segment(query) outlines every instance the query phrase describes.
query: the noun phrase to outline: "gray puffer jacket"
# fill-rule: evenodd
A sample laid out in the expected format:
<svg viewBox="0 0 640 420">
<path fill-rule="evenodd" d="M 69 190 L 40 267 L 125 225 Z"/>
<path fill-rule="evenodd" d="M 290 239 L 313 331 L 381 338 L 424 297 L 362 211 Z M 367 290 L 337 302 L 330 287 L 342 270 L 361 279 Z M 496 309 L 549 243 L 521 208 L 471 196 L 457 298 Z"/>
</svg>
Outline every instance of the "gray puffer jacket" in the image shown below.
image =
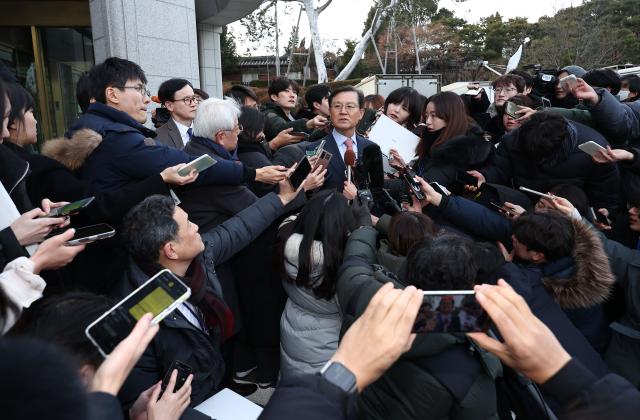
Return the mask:
<svg viewBox="0 0 640 420">
<path fill-rule="evenodd" d="M 311 289 L 298 286 L 292 281 L 284 280 L 283 285 L 288 295 L 288 299 L 281 320 L 281 361 L 280 372 L 283 377 L 294 375 L 317 373 L 336 351 L 339 340 L 339 335 L 342 322 L 338 301 L 335 295 L 329 300 L 316 297 Z M 285 246 L 285 266 L 289 279 L 296 279 L 298 271 L 298 254 L 303 235 L 295 233 L 289 237 Z M 311 275 L 315 282 L 320 282 L 322 278 L 323 262 L 323 255 L 322 242 L 314 241 L 312 248 L 312 271 Z"/>
</svg>

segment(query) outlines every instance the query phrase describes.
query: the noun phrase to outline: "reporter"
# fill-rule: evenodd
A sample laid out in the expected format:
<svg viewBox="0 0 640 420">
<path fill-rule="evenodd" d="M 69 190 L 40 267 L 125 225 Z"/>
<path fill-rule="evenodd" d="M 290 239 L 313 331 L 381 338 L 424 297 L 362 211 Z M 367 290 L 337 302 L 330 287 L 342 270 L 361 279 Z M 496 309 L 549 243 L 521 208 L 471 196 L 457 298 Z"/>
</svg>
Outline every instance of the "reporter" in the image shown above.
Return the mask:
<svg viewBox="0 0 640 420">
<path fill-rule="evenodd" d="M 28 307 L 35 301 L 41 298 L 46 285 L 46 281 L 37 274 L 42 270 L 57 269 L 71 262 L 76 255 L 85 249 L 85 245 L 73 246 L 65 246 L 66 242 L 73 238 L 75 232 L 73 228 L 44 241 L 31 258 L 21 257 L 12 261 L 8 264 L 0 275 L 0 302 L 4 303 L 0 309 L 0 332 L 3 334 L 9 330 L 18 319 L 23 309 Z"/>
<path fill-rule="evenodd" d="M 500 280 L 497 286 L 483 285 L 475 286 L 477 300 L 489 315 L 505 341 L 500 342 L 482 333 L 473 333 L 467 334 L 486 350 L 492 352 L 506 364 L 523 373 L 541 385 L 543 390 L 564 403 L 564 409 L 559 419 L 599 420 L 605 418 L 631 419 L 636 417 L 640 406 L 640 392 L 624 379 L 614 374 L 608 374 L 602 378 L 598 378 L 577 361 L 571 358 L 548 328 L 532 314 L 525 302 L 504 280 Z"/>
<path fill-rule="evenodd" d="M 386 283 L 374 295 L 361 316 L 353 323 L 344 336 L 336 352 L 320 374 L 283 378 L 259 418 L 263 420 L 276 419 L 280 420 L 304 418 L 308 420 L 355 418 L 355 396 L 376 380 L 404 353 L 410 348 L 416 336 L 410 332 L 422 300 L 422 292 L 411 285 L 403 290 L 395 289 L 391 283 Z M 346 381 L 339 380 L 334 372 L 341 372 Z"/>
</svg>

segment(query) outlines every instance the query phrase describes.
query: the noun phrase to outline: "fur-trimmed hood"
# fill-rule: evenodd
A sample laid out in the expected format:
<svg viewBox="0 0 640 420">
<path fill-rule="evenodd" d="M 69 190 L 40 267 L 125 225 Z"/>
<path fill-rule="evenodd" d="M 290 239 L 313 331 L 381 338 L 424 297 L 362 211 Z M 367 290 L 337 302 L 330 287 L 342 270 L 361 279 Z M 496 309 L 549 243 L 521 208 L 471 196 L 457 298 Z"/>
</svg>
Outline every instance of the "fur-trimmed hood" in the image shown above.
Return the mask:
<svg viewBox="0 0 640 420">
<path fill-rule="evenodd" d="M 56 160 L 71 170 L 75 171 L 82 167 L 90 154 L 99 146 L 102 141 L 102 136 L 93 130 L 85 128 L 75 131 L 70 139 L 64 138 L 60 138 L 47 141 L 42 148 L 42 154 Z"/>
<path fill-rule="evenodd" d="M 54 159 L 72 171 L 76 171 L 82 167 L 86 160 L 101 143 L 103 139 L 101 135 L 92 129 L 85 128 L 76 130 L 70 138 L 58 138 L 47 141 L 43 146 L 41 152 L 44 155 Z M 148 137 L 143 140 L 148 145 L 156 145 L 155 141 Z"/>
<path fill-rule="evenodd" d="M 610 295 L 615 278 L 610 269 L 609 262 L 600 240 L 594 232 L 582 221 L 573 220 L 575 242 L 572 255 L 573 264 L 564 264 L 560 261 L 547 264 L 543 269 L 543 284 L 559 305 L 564 309 L 586 308 L 603 303 Z"/>
</svg>

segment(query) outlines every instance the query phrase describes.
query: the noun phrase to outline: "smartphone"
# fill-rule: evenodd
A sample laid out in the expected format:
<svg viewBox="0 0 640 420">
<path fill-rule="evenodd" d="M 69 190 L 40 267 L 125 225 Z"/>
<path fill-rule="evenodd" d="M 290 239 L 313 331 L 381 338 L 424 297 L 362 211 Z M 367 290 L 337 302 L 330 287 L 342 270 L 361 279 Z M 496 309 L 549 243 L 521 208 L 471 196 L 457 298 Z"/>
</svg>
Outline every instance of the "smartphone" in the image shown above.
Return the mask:
<svg viewBox="0 0 640 420">
<path fill-rule="evenodd" d="M 147 281 L 88 326 L 85 331 L 86 335 L 105 358 L 125 338 L 129 335 L 138 320 L 145 314 L 151 312 L 154 317 L 152 323 L 157 324 L 175 309 L 179 305 L 188 299 L 191 294 L 191 290 L 182 281 L 166 269 L 161 271 Z"/>
<path fill-rule="evenodd" d="M 549 99 L 544 97 L 542 97 L 541 100 L 543 108 L 549 108 L 551 107 L 551 103 Z"/>
<path fill-rule="evenodd" d="M 79 200 L 63 206 L 51 209 L 48 215 L 43 217 L 62 217 L 67 216 L 78 213 L 81 210 L 87 207 L 90 203 L 94 201 L 95 197 L 94 196 Z"/>
<path fill-rule="evenodd" d="M 464 185 L 468 185 L 476 187 L 478 187 L 478 179 L 464 171 L 457 171 L 456 173 L 455 180 L 461 184 Z"/>
<path fill-rule="evenodd" d="M 592 156 L 594 155 L 600 151 L 606 151 L 606 148 L 605 148 L 599 144 L 593 141 L 589 141 L 579 145 L 578 144 L 578 148 L 582 151 Z"/>
<path fill-rule="evenodd" d="M 554 196 L 537 191 L 530 189 L 526 187 L 520 186 L 522 187 L 519 187 L 520 190 L 526 192 L 546 198 L 552 200 L 555 198 Z"/>
<path fill-rule="evenodd" d="M 517 119 L 521 117 L 515 113 L 521 109 L 518 105 L 517 105 L 512 102 L 508 101 L 507 100 L 505 107 L 505 114 L 507 114 L 510 118 L 515 119 Z"/>
<path fill-rule="evenodd" d="M 191 161 L 184 167 L 177 171 L 180 176 L 186 176 L 190 174 L 194 169 L 199 173 L 217 163 L 217 161 L 210 156 L 205 154 L 196 159 Z"/>
<path fill-rule="evenodd" d="M 296 168 L 290 176 L 289 181 L 294 188 L 297 189 L 312 170 L 309 160 L 305 155 L 298 164 Z"/>
<path fill-rule="evenodd" d="M 179 360 L 174 360 L 171 365 L 169 369 L 166 373 L 163 379 L 161 386 L 161 391 L 158 397 L 158 401 L 161 398 L 167 387 L 170 381 L 173 371 L 177 369 L 177 375 L 176 382 L 174 388 L 174 393 L 178 391 L 182 387 L 193 370 L 189 365 Z"/>
<path fill-rule="evenodd" d="M 490 319 L 475 298 L 475 290 L 459 290 L 457 291 L 425 291 L 422 303 L 412 329 L 412 333 L 453 333 L 486 332 L 490 325 Z"/>
<path fill-rule="evenodd" d="M 426 197 L 419 183 L 414 179 L 415 173 L 409 169 L 405 168 L 401 175 L 402 178 L 408 186 L 412 194 L 419 200 L 424 200 Z"/>
<path fill-rule="evenodd" d="M 592 207 L 590 207 L 590 211 L 593 219 L 594 220 L 606 226 L 611 226 L 611 222 L 609 218 L 603 214 L 602 214 L 598 212 Z"/>
<path fill-rule="evenodd" d="M 323 168 L 323 169 L 327 169 L 329 162 L 333 155 L 325 150 L 321 150 L 315 165 L 313 169 L 315 169 L 314 170 L 320 166 L 324 167 Z"/>
<path fill-rule="evenodd" d="M 447 196 L 451 195 L 451 193 L 448 189 L 437 182 L 429 182 L 429 184 L 435 190 L 439 193 L 445 196 Z"/>
<path fill-rule="evenodd" d="M 569 75 L 564 77 L 558 80 L 562 88 L 566 90 L 572 90 L 577 84 L 577 79 L 575 75 L 571 74 Z"/>
<path fill-rule="evenodd" d="M 516 212 L 516 211 L 503 205 L 502 206 L 494 202 L 490 202 L 489 204 L 493 207 L 497 209 L 498 211 L 499 212 L 509 217 L 513 216 L 517 216 L 521 214 L 520 212 Z"/>
<path fill-rule="evenodd" d="M 308 140 L 309 136 L 307 133 L 299 131 L 292 131 L 288 133 L 288 134 L 292 136 L 301 137 L 304 139 L 302 140 Z"/>
<path fill-rule="evenodd" d="M 115 236 L 115 229 L 107 224 L 97 224 L 79 228 L 75 230 L 74 238 L 67 242 L 66 245 L 70 246 L 74 246 L 109 238 Z"/>
</svg>

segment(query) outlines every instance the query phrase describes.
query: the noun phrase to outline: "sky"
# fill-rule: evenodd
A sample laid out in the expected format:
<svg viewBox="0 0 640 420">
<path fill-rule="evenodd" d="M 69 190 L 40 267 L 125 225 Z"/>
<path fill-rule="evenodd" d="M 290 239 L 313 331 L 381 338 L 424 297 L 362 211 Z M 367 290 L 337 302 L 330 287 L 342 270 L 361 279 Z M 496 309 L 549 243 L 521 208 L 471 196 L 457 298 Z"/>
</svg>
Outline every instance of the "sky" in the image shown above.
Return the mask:
<svg viewBox="0 0 640 420">
<path fill-rule="evenodd" d="M 465 18 L 468 22 L 477 22 L 482 18 L 498 12 L 506 19 L 517 17 L 526 17 L 529 22 L 535 22 L 543 15 L 553 15 L 558 10 L 572 6 L 579 6 L 584 0 L 467 0 L 463 2 L 456 2 L 452 0 L 440 0 L 439 7 L 444 7 L 453 11 L 457 16 Z M 319 29 L 325 51 L 336 51 L 344 46 L 344 39 L 360 39 L 366 17 L 374 0 L 334 0 L 319 17 Z M 278 2 L 279 25 L 281 30 L 280 41 L 280 50 L 282 54 L 297 20 L 300 8 L 296 2 Z M 275 53 L 275 42 L 274 37 L 266 37 L 256 50 L 247 54 L 248 43 L 243 41 L 243 29 L 239 22 L 231 23 L 230 28 L 236 39 L 237 53 L 242 56 L 249 55 L 266 55 Z M 308 22 L 303 11 L 300 23 L 300 39 L 305 38 L 308 46 L 310 40 L 309 35 Z M 316 0 L 316 4 L 320 4 L 320 0 Z"/>
</svg>

